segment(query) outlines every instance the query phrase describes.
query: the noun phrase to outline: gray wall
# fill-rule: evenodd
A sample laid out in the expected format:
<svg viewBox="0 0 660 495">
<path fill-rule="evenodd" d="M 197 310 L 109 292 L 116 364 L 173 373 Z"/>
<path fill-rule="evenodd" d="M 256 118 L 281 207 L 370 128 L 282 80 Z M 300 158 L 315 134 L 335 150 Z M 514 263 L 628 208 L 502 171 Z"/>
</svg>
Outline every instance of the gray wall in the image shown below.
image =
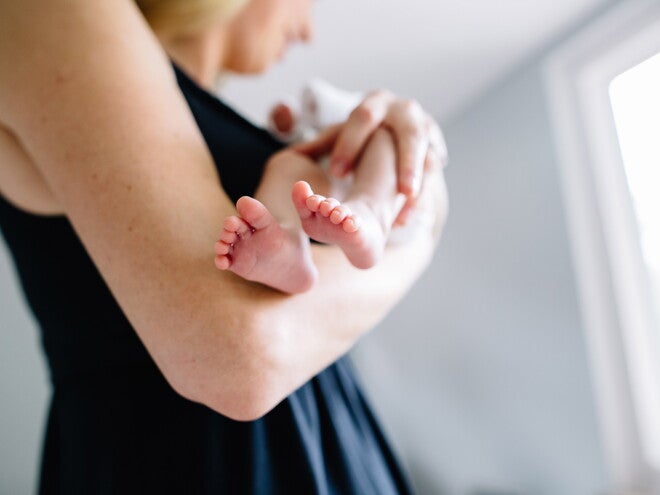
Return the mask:
<svg viewBox="0 0 660 495">
<path fill-rule="evenodd" d="M 447 172 L 451 201 L 450 219 L 433 265 L 406 300 L 379 329 L 363 339 L 355 353 L 368 390 L 422 494 L 527 493 L 537 495 L 593 495 L 606 485 L 596 424 L 593 395 L 572 270 L 556 162 L 539 64 L 533 61 L 512 74 L 445 126 L 452 162 Z M 4 249 L 0 249 L 0 493 L 32 493 L 47 390 L 34 327 L 16 292 Z"/>
<path fill-rule="evenodd" d="M 430 269 L 404 303 L 387 320 L 380 329 L 364 339 L 357 350 L 357 360 L 383 418 L 406 457 L 422 493 L 462 494 L 501 489 L 492 493 L 524 493 L 538 495 L 593 495 L 605 487 L 605 472 L 595 417 L 594 400 L 572 268 L 556 160 L 539 62 L 534 61 L 516 71 L 444 127 L 451 156 L 447 176 L 451 203 L 449 220 L 439 251 Z"/>
<path fill-rule="evenodd" d="M 18 290 L 15 276 L 4 242 L 0 240 L 0 494 L 26 494 L 35 492 L 38 457 L 44 427 L 46 403 L 49 392 L 44 360 L 41 356 L 37 329 L 33 320 L 28 312 L 22 295 Z"/>
</svg>

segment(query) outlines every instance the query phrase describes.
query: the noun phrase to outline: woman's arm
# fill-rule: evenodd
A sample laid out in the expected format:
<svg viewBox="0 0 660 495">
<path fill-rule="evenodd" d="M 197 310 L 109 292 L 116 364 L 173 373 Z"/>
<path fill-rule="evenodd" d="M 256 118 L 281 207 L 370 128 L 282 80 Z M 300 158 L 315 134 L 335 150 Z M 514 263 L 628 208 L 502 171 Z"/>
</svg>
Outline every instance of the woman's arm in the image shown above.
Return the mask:
<svg viewBox="0 0 660 495">
<path fill-rule="evenodd" d="M 130 0 L 111 2 L 84 0 L 21 1 L 2 0 L 0 7 L 0 120 L 17 136 L 51 188 L 129 320 L 171 385 L 181 394 L 240 421 L 259 417 L 325 366 L 335 360 L 395 305 L 430 260 L 433 244 L 432 235 L 421 235 L 418 242 L 389 251 L 379 267 L 364 273 L 349 267 L 338 249 L 321 247 L 314 250 L 321 277 L 315 289 L 303 295 L 286 296 L 214 268 L 212 248 L 221 220 L 235 210 L 222 190 L 212 159 L 177 86 L 169 62 Z"/>
<path fill-rule="evenodd" d="M 31 159 L 26 155 L 25 151 L 14 135 L 0 124 L 0 193 L 9 201 L 23 210 L 36 214 L 48 215 L 61 213 L 61 208 L 45 182 L 43 177 Z"/>
</svg>

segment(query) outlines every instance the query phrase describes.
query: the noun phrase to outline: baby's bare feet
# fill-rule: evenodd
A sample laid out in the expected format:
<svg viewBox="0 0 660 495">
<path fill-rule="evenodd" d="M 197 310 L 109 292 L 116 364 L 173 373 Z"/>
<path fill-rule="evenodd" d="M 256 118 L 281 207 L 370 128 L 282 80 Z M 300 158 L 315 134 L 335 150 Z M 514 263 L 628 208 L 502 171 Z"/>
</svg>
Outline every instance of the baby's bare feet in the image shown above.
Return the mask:
<svg viewBox="0 0 660 495">
<path fill-rule="evenodd" d="M 337 245 L 342 249 L 350 261 L 355 267 L 365 269 L 370 268 L 376 264 L 382 255 L 387 239 L 387 233 L 373 209 L 369 207 L 367 203 L 362 201 L 349 201 L 342 203 L 333 198 L 328 198 L 315 194 L 307 182 L 300 181 L 293 185 L 292 194 L 292 199 L 301 219 L 303 229 L 309 237 L 319 242 Z"/>
<path fill-rule="evenodd" d="M 225 218 L 223 231 L 215 246 L 215 264 L 219 270 L 229 270 L 248 280 L 259 282 L 284 292 L 293 293 L 303 292 L 311 288 L 317 278 L 317 270 L 312 259 L 308 240 L 304 234 L 293 229 L 284 229 L 262 203 L 251 197 L 245 196 L 238 200 L 236 206 L 239 214 Z"/>
</svg>

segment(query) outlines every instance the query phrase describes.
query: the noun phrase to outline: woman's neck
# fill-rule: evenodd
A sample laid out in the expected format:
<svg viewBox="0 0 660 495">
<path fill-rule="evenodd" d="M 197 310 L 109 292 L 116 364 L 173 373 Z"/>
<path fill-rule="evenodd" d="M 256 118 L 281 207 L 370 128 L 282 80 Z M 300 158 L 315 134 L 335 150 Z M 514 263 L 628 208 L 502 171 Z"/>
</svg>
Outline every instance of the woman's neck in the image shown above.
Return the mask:
<svg viewBox="0 0 660 495">
<path fill-rule="evenodd" d="M 192 35 L 169 38 L 161 38 L 160 42 L 171 59 L 191 77 L 200 86 L 208 90 L 212 90 L 218 74 L 221 61 L 223 59 L 224 45 L 221 29 L 209 29 L 209 30 Z"/>
</svg>

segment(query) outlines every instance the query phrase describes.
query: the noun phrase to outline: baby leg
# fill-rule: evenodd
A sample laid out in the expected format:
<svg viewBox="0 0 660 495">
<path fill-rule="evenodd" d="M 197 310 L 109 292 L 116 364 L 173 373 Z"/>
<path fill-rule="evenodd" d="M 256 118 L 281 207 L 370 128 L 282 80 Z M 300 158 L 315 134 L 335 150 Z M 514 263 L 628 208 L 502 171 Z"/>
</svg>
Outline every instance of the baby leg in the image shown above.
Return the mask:
<svg viewBox="0 0 660 495">
<path fill-rule="evenodd" d="M 397 191 L 396 154 L 393 140 L 388 131 L 379 128 L 370 140 L 355 170 L 354 182 L 347 196 L 341 203 L 337 200 L 314 193 L 311 187 L 305 182 L 297 182 L 292 189 L 292 199 L 300 217 L 303 228 L 310 237 L 320 242 L 338 245 L 344 252 L 352 264 L 359 268 L 369 268 L 376 264 L 380 258 L 387 242 L 391 227 L 405 202 L 405 196 Z"/>
<path fill-rule="evenodd" d="M 296 293 L 308 290 L 316 281 L 317 271 L 312 259 L 308 238 L 301 228 L 297 213 L 288 199 L 288 194 L 294 181 L 300 176 L 312 177 L 320 172 L 317 166 L 299 155 L 288 153 L 277 157 L 269 162 L 255 195 L 256 199 L 247 196 L 240 198 L 236 205 L 238 214 L 225 218 L 222 232 L 215 246 L 215 263 L 218 269 L 231 271 L 248 280 L 259 282 L 285 292 Z M 321 187 L 322 182 L 315 182 Z"/>
</svg>

